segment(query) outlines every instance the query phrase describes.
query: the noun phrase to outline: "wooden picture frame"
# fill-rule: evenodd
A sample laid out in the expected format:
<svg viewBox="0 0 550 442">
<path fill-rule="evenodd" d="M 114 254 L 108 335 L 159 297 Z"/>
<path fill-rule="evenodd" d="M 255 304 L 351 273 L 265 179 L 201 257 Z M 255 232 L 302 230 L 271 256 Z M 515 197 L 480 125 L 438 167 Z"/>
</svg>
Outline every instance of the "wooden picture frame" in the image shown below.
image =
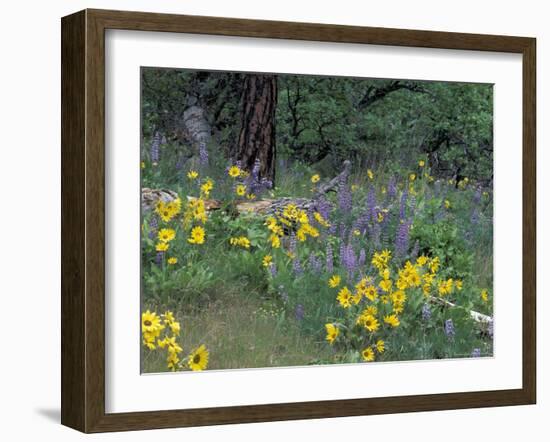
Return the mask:
<svg viewBox="0 0 550 442">
<path fill-rule="evenodd" d="M 61 423 L 84 432 L 96 432 L 301 419 L 528 404 L 534 404 L 536 399 L 536 123 L 536 42 L 534 38 L 316 24 L 98 10 L 84 10 L 62 19 L 62 405 Z M 105 155 L 105 29 L 153 31 L 281 39 L 500 52 L 521 54 L 523 66 L 523 338 L 523 386 L 519 389 L 307 402 L 108 414 L 105 410 Z"/>
</svg>

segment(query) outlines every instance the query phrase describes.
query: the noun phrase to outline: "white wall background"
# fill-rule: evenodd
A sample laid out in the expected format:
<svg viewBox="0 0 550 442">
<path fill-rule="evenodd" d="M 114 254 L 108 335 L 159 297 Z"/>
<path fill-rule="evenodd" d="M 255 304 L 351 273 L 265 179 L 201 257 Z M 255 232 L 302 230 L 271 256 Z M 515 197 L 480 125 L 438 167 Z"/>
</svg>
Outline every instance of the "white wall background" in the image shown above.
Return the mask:
<svg viewBox="0 0 550 442">
<path fill-rule="evenodd" d="M 391 2 L 315 1 L 278 0 L 271 2 L 232 0 L 173 1 L 63 0 L 38 1 L 20 0 L 3 4 L 0 29 L 1 66 L 0 71 L 0 208 L 0 333 L 2 341 L 0 364 L 0 383 L 1 437 L 5 440 L 44 439 L 62 441 L 83 440 L 85 436 L 59 425 L 60 367 L 60 91 L 60 17 L 86 7 L 312 22 L 533 36 L 538 38 L 538 240 L 539 277 L 538 286 L 538 405 L 534 406 L 272 423 L 100 435 L 92 436 L 95 440 L 140 440 L 164 438 L 241 441 L 254 440 L 276 441 L 308 439 L 331 441 L 352 437 L 394 440 L 428 441 L 505 440 L 537 435 L 548 430 L 544 419 L 550 412 L 550 385 L 546 376 L 550 362 L 548 343 L 550 328 L 544 314 L 550 305 L 546 297 L 550 282 L 543 269 L 548 266 L 548 233 L 543 227 L 549 220 L 548 202 L 544 199 L 550 179 L 542 174 L 545 167 L 550 167 L 549 155 L 542 148 L 550 142 L 550 84 L 544 80 L 550 78 L 550 13 L 542 0 L 444 2 L 432 0 L 395 0 Z"/>
</svg>

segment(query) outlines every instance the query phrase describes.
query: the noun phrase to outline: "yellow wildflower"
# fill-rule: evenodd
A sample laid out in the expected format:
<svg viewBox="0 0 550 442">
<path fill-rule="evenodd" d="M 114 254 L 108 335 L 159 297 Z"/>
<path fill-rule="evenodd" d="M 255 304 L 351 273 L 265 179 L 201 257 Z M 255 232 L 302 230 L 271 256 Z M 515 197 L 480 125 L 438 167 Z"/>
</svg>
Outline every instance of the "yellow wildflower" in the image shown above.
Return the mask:
<svg viewBox="0 0 550 442">
<path fill-rule="evenodd" d="M 375 359 L 375 355 L 373 350 L 371 347 L 367 347 L 361 353 L 364 360 L 364 361 L 369 362 L 374 361 Z"/>
<path fill-rule="evenodd" d="M 335 325 L 331 323 L 328 323 L 324 325 L 327 333 L 326 338 L 327 341 L 331 344 L 335 341 L 339 334 L 339 329 Z"/>
<path fill-rule="evenodd" d="M 196 371 L 201 371 L 207 368 L 209 357 L 209 353 L 205 346 L 201 345 L 200 347 L 196 349 L 189 355 L 188 360 L 188 365 L 191 370 Z"/>
<path fill-rule="evenodd" d="M 350 290 L 346 287 L 343 287 L 338 293 L 337 299 L 343 308 L 347 308 L 351 306 L 352 294 Z"/>
<path fill-rule="evenodd" d="M 329 279 L 328 284 L 330 288 L 334 288 L 338 287 L 341 281 L 341 277 L 338 275 L 334 275 Z"/>
<path fill-rule="evenodd" d="M 235 166 L 231 166 L 228 171 L 228 175 L 233 178 L 236 178 L 240 176 L 241 175 L 241 171 L 239 167 Z"/>
<path fill-rule="evenodd" d="M 191 230 L 191 234 L 189 239 L 188 237 L 188 242 L 192 244 L 204 244 L 205 240 L 205 229 L 200 226 L 196 226 Z"/>
<path fill-rule="evenodd" d="M 394 328 L 399 326 L 400 324 L 400 322 L 398 318 L 395 314 L 391 314 L 384 317 L 384 322 Z"/>
</svg>

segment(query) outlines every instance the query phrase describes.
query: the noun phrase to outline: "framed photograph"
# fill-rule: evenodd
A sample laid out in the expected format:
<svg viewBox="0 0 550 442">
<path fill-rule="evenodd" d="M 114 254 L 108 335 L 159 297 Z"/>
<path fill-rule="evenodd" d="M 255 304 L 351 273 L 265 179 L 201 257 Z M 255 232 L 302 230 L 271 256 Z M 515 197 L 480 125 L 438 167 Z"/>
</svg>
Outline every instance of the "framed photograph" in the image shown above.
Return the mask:
<svg viewBox="0 0 550 442">
<path fill-rule="evenodd" d="M 62 423 L 84 432 L 97 432 L 530 404 L 536 401 L 536 277 L 535 38 L 97 10 L 87 10 L 62 18 Z"/>
</svg>

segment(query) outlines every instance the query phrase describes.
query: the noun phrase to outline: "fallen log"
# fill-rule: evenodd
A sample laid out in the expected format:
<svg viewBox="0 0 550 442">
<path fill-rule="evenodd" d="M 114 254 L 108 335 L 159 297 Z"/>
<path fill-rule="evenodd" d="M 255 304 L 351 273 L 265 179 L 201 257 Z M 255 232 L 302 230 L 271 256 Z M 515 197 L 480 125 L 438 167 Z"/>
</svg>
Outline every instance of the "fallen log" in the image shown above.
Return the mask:
<svg viewBox="0 0 550 442">
<path fill-rule="evenodd" d="M 282 212 L 287 205 L 292 204 L 303 210 L 308 211 L 315 208 L 317 201 L 329 192 L 337 191 L 340 185 L 347 182 L 351 172 L 351 162 L 347 160 L 343 162 L 343 171 L 326 183 L 319 185 L 314 193 L 313 198 L 300 198 L 284 197 L 273 199 L 262 199 L 255 201 L 243 201 L 236 204 L 236 210 L 240 213 L 245 213 L 274 214 Z M 146 212 L 154 209 L 158 201 L 161 200 L 167 203 L 179 197 L 176 192 L 166 189 L 158 189 L 142 188 L 142 210 Z M 207 211 L 220 209 L 222 205 L 221 201 L 213 199 L 205 199 L 205 207 Z M 194 197 L 187 196 L 187 200 L 193 199 Z"/>
<path fill-rule="evenodd" d="M 481 324 L 488 325 L 493 322 L 493 318 L 487 315 L 480 313 L 476 311 L 470 310 L 469 313 L 471 318 L 476 322 Z M 457 307 L 462 308 L 447 300 L 431 296 L 429 299 L 431 303 L 435 303 L 449 307 Z"/>
</svg>

